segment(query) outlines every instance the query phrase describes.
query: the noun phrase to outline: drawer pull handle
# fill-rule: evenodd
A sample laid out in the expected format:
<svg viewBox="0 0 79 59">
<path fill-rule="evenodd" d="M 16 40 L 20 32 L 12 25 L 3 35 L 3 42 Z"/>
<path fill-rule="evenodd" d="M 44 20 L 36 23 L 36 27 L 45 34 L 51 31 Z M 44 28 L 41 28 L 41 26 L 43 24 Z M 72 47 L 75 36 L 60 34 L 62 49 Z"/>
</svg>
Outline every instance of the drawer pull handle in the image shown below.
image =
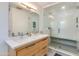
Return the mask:
<svg viewBox="0 0 79 59">
<path fill-rule="evenodd" d="M 35 56 L 35 54 L 31 55 L 34 56 Z"/>
<path fill-rule="evenodd" d="M 29 45 L 25 48 L 28 48 L 35 45 L 35 42 L 34 44 Z"/>
<path fill-rule="evenodd" d="M 46 46 L 41 49 L 44 49 L 48 46 Z"/>
<path fill-rule="evenodd" d="M 47 39 L 43 39 L 37 42 L 37 43 L 41 42 Z"/>
<path fill-rule="evenodd" d="M 35 44 L 36 43 L 32 44 L 29 46 L 34 46 Z"/>
<path fill-rule="evenodd" d="M 46 40 L 48 39 L 44 39 L 42 41 Z"/>
</svg>

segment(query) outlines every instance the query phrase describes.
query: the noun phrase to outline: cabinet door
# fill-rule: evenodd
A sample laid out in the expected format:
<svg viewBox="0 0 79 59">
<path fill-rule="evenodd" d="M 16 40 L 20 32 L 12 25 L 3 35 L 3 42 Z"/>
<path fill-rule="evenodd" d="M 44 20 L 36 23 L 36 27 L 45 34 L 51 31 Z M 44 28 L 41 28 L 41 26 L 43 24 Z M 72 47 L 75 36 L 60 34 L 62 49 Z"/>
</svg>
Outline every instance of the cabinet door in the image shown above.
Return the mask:
<svg viewBox="0 0 79 59">
<path fill-rule="evenodd" d="M 37 52 L 36 56 L 42 56 L 47 55 L 48 51 L 48 48 L 44 48 L 44 49 L 39 50 L 39 52 Z"/>
<path fill-rule="evenodd" d="M 36 55 L 34 53 L 35 47 L 34 46 L 36 45 L 31 45 L 28 47 L 26 47 L 20 50 L 17 50 L 16 53 L 17 56 L 29 56 Z"/>
</svg>

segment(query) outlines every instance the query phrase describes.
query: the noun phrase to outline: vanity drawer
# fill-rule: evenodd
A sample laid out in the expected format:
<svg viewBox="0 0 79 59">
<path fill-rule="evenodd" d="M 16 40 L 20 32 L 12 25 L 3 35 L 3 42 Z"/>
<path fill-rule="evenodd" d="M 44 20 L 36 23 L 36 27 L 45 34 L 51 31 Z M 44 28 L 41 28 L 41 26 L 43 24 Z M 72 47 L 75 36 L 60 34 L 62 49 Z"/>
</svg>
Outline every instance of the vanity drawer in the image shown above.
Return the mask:
<svg viewBox="0 0 79 59">
<path fill-rule="evenodd" d="M 46 39 L 41 41 L 40 41 L 35 44 L 34 46 L 33 53 L 36 55 L 39 51 L 40 53 L 40 50 L 47 48 L 48 50 L 48 40 Z"/>
<path fill-rule="evenodd" d="M 37 52 L 36 56 L 43 56 L 47 54 L 48 52 L 48 48 L 43 48 L 45 49 L 42 49 L 38 52 Z"/>
<path fill-rule="evenodd" d="M 41 41 L 36 43 L 36 48 L 42 49 L 43 47 L 48 46 L 48 39 L 43 39 L 45 40 L 41 40 Z"/>
<path fill-rule="evenodd" d="M 48 39 L 45 39 L 35 43 L 37 43 L 31 44 L 28 46 L 21 49 L 21 48 L 16 51 L 16 54 L 17 56 L 35 56 L 35 55 L 43 55 L 43 54 L 46 53 L 48 48 L 47 48 L 48 47 Z M 45 52 L 43 53 L 43 52 Z M 46 49 L 45 49 L 46 48 Z M 39 53 L 38 52 L 39 52 Z M 38 54 L 37 53 L 38 53 Z"/>
<path fill-rule="evenodd" d="M 16 55 L 19 56 L 30 56 L 34 55 L 35 52 L 34 52 L 36 48 L 35 49 L 35 45 L 31 45 L 28 47 L 26 47 L 20 50 L 16 51 Z"/>
</svg>

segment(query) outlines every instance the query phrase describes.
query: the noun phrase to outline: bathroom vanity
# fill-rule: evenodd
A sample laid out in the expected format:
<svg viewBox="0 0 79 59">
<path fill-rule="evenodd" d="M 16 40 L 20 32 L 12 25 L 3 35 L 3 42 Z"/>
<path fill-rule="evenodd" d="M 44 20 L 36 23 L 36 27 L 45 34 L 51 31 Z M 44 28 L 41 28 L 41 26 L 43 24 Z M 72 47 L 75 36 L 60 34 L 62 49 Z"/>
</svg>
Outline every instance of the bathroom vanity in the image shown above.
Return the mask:
<svg viewBox="0 0 79 59">
<path fill-rule="evenodd" d="M 40 56 L 47 55 L 48 51 L 48 35 L 46 34 L 36 34 L 29 36 L 26 34 L 31 32 L 35 33 L 38 33 L 39 31 L 39 14 L 37 12 L 31 11 L 28 7 L 27 9 L 22 7 L 21 4 L 17 3 L 11 3 L 10 6 L 9 17 L 10 15 L 9 22 L 9 31 L 8 29 L 9 35 L 8 34 L 9 38 L 10 39 L 6 40 L 7 45 L 8 43 L 9 51 L 8 50 L 9 54 L 7 55 L 15 56 L 13 55 L 18 56 L 37 56 L 35 55 Z"/>
<path fill-rule="evenodd" d="M 12 37 L 7 40 L 6 39 L 6 43 L 7 43 L 9 47 L 9 52 L 8 50 L 9 54 L 7 55 L 12 56 L 46 56 L 48 53 L 48 35 L 44 34 L 37 34 L 33 35 L 29 37 L 26 36 L 22 37 Z"/>
</svg>

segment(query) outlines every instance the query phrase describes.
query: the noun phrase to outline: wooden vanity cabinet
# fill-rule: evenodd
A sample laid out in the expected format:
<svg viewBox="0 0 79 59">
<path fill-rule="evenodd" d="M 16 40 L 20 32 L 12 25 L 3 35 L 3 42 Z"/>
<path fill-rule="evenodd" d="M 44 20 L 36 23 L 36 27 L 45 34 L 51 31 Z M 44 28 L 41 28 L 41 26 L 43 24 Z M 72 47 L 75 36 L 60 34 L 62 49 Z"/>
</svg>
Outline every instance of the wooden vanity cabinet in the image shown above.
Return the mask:
<svg viewBox="0 0 79 59">
<path fill-rule="evenodd" d="M 24 46 L 16 49 L 16 56 L 43 56 L 48 54 L 48 38 L 42 38 L 44 39 L 40 39 L 40 40 L 28 45 L 24 45 Z"/>
</svg>

